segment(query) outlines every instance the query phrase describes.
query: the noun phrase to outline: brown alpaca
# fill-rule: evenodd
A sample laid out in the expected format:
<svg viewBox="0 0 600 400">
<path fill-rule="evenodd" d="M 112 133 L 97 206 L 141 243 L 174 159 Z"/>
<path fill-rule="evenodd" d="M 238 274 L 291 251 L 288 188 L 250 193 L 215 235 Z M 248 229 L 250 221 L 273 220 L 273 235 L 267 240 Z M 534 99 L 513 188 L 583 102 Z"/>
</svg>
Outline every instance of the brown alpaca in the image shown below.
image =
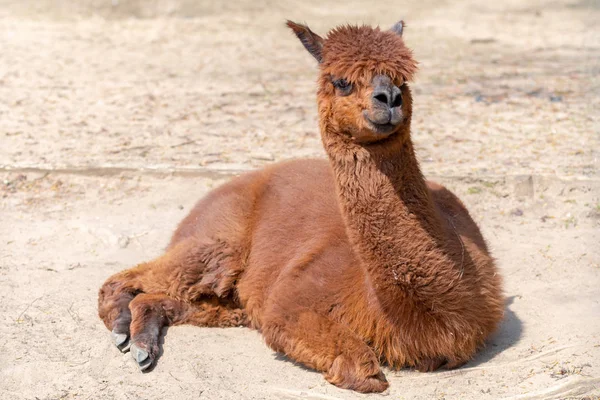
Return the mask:
<svg viewBox="0 0 600 400">
<path fill-rule="evenodd" d="M 444 187 L 424 180 L 416 159 L 410 136 L 412 101 L 408 84 L 416 70 L 416 64 L 402 39 L 402 21 L 388 31 L 366 27 L 343 26 L 333 29 L 324 40 L 305 26 L 288 21 L 288 25 L 320 64 L 318 103 L 322 141 L 330 160 L 293 160 L 240 176 L 207 195 L 179 225 L 164 256 L 110 277 L 99 292 L 99 314 L 121 351 L 130 350 L 143 371 L 155 361 L 162 326 L 184 324 L 219 327 L 246 325 L 260 331 L 270 347 L 307 366 L 323 372 L 326 379 L 337 386 L 364 392 L 380 392 L 389 387 L 379 362 L 395 368 L 410 366 L 422 371 L 458 367 L 470 359 L 502 319 L 503 307 L 500 278 L 480 231 L 459 199 Z"/>
</svg>

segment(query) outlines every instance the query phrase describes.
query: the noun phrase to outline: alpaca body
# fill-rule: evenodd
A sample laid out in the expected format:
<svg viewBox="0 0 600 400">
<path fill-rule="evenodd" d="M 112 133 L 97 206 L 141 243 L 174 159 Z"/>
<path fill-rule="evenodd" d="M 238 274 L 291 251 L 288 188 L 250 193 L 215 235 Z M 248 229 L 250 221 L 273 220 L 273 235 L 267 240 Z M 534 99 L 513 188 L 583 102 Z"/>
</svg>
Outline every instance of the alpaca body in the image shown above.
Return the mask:
<svg viewBox="0 0 600 400">
<path fill-rule="evenodd" d="M 140 273 L 136 289 L 149 294 L 166 294 L 199 308 L 213 303 L 236 312 L 224 317 L 212 306 L 213 314 L 198 321 L 184 315 L 169 324 L 189 323 L 205 326 L 226 326 L 246 325 L 261 330 L 265 322 L 286 325 L 286 319 L 314 313 L 339 323 L 364 343 L 369 343 L 377 358 L 394 367 L 413 366 L 425 371 L 434 369 L 445 361 L 457 366 L 468 360 L 487 334 L 494 326 L 468 326 L 468 337 L 460 338 L 468 343 L 466 347 L 446 345 L 453 334 L 462 335 L 460 329 L 445 327 L 435 332 L 411 315 L 386 315 L 367 271 L 355 253 L 349 241 L 335 190 L 333 174 L 327 160 L 296 160 L 273 165 L 263 170 L 245 174 L 218 188 L 200 201 L 177 228 L 167 251 L 175 254 L 173 259 L 162 263 L 160 258 Z M 474 276 L 472 298 L 473 302 L 484 303 L 486 298 L 475 287 L 495 284 L 497 279 L 494 266 L 476 226 L 458 199 L 443 187 L 432 182 L 426 182 L 430 195 L 440 211 L 439 221 L 453 221 L 445 224 L 451 247 L 465 249 L 465 258 L 478 260 L 478 264 L 462 261 L 462 251 L 453 268 L 464 269 L 463 276 Z M 227 255 L 208 272 L 198 267 L 204 260 L 190 259 L 187 244 L 201 253 L 206 249 Z M 497 305 L 491 304 L 490 317 L 497 318 Z M 314 353 L 335 354 L 327 350 L 316 349 Z M 397 226 L 410 237 L 409 227 Z M 298 340 L 297 346 L 303 346 L 302 340 L 311 341 L 308 336 Z M 482 334 L 472 335 L 473 329 L 482 329 Z M 317 361 L 309 367 L 320 369 Z M 332 345 L 325 340 L 321 345 L 325 347 Z M 172 252 L 179 247 L 183 247 L 181 252 Z"/>
<path fill-rule="evenodd" d="M 314 312 L 340 323 L 364 342 L 369 343 L 379 358 L 393 366 L 420 366 L 423 360 L 442 358 L 459 364 L 468 360 L 490 331 L 494 329 L 497 309 L 503 307 L 493 302 L 486 304 L 486 295 L 478 292 L 479 287 L 488 288 L 497 286 L 495 267 L 477 227 L 457 198 L 440 185 L 429 181 L 426 186 L 440 212 L 438 217 L 449 239 L 443 252 L 452 252 L 455 257 L 448 260 L 470 287 L 472 302 L 469 307 L 482 308 L 489 307 L 488 311 L 493 322 L 477 325 L 452 327 L 451 322 L 433 329 L 421 320 L 413 321 L 414 315 L 394 314 L 408 308 L 395 303 L 391 312 L 383 312 L 385 306 L 372 286 L 369 273 L 354 251 L 348 237 L 336 194 L 333 174 L 327 160 L 297 160 L 274 165 L 264 170 L 245 175 L 215 191 L 213 195 L 199 202 L 175 233 L 172 245 L 187 238 L 215 236 L 200 221 L 220 210 L 229 221 L 220 221 L 215 225 L 235 227 L 233 232 L 219 231 L 218 237 L 236 237 L 236 232 L 247 232 L 232 244 L 236 254 L 245 255 L 237 261 L 242 265 L 232 290 L 240 308 L 246 310 L 249 326 L 260 330 L 265 322 L 297 316 L 306 311 Z M 228 193 L 242 194 L 244 204 L 252 205 L 239 214 L 240 206 L 226 198 Z M 412 226 L 397 226 L 398 231 L 410 238 Z M 455 316 L 439 315 L 438 324 L 446 318 L 451 321 Z M 467 349 L 457 343 L 468 342 Z M 419 301 L 408 297 L 407 302 Z M 429 302 L 422 305 L 431 308 Z"/>
<path fill-rule="evenodd" d="M 503 315 L 501 281 L 481 233 L 461 201 L 441 185 L 423 180 L 410 137 L 412 98 L 407 83 L 417 67 L 401 38 L 402 23 L 385 32 L 367 27 L 343 27 L 333 30 L 326 41 L 304 26 L 288 23 L 307 49 L 321 64 L 318 97 L 322 141 L 329 160 L 298 160 L 281 163 L 238 177 L 205 196 L 179 225 L 164 256 L 109 277 L 99 292 L 99 314 L 121 351 L 130 350 L 143 371 L 151 366 L 158 352 L 158 338 L 162 326 L 180 324 L 221 327 L 246 325 L 260 331 L 270 347 L 309 367 L 323 372 L 326 380 L 338 386 L 364 392 L 380 392 L 389 386 L 379 366 L 380 361 L 394 367 L 411 366 L 423 371 L 457 367 L 468 361 L 496 328 Z"/>
</svg>

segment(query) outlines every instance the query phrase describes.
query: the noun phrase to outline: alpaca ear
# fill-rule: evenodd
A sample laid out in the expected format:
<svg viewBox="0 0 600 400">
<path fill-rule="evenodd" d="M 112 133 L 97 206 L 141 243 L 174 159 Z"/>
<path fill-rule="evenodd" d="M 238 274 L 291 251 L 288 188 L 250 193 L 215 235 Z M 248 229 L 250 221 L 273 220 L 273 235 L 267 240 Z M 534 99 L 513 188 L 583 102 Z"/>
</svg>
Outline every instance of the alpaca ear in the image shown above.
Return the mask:
<svg viewBox="0 0 600 400">
<path fill-rule="evenodd" d="M 324 39 L 315 33 L 310 30 L 307 25 L 297 24 L 289 20 L 288 19 L 287 26 L 293 31 L 304 46 L 313 57 L 320 63 L 322 62 L 322 50 Z"/>
<path fill-rule="evenodd" d="M 404 26 L 405 26 L 404 21 L 401 20 L 395 24 L 394 25 L 390 30 L 392 32 L 393 32 L 402 37 Z"/>
</svg>

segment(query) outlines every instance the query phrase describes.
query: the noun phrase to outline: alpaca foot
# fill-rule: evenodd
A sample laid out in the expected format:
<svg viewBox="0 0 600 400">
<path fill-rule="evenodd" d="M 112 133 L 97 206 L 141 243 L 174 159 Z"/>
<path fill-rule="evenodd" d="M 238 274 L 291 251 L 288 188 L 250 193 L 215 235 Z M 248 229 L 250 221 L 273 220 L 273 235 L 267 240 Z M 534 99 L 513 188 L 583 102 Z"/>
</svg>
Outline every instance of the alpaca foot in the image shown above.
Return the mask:
<svg viewBox="0 0 600 400">
<path fill-rule="evenodd" d="M 143 349 L 138 348 L 135 344 L 131 346 L 131 353 L 134 359 L 137 363 L 139 368 L 142 372 L 148 369 L 152 364 L 154 360 L 150 353 Z"/>
<path fill-rule="evenodd" d="M 130 353 L 138 365 L 139 369 L 143 372 L 149 369 L 153 364 L 159 352 L 158 339 L 145 334 L 141 334 L 131 339 Z"/>
<path fill-rule="evenodd" d="M 111 333 L 112 338 L 113 342 L 116 346 L 121 352 L 125 353 L 130 350 L 130 342 L 128 333 L 120 333 L 114 329 Z"/>
<path fill-rule="evenodd" d="M 430 358 L 426 358 L 418 361 L 414 368 L 420 372 L 430 372 L 434 371 L 438 369 L 442 366 L 447 363 L 447 359 L 444 357 L 434 357 Z"/>
<path fill-rule="evenodd" d="M 99 315 L 108 329 L 111 330 L 111 338 L 116 347 L 123 353 L 129 351 L 130 324 L 132 320 L 132 316 L 128 306 L 135 296 L 135 293 L 120 290 L 121 286 L 111 278 L 102 287 L 99 293 L 98 306 Z"/>
<path fill-rule="evenodd" d="M 148 371 L 154 363 L 159 353 L 159 341 L 163 327 L 170 325 L 175 318 L 179 318 L 186 313 L 184 311 L 186 304 L 162 294 L 147 294 L 143 293 L 136 296 L 128 306 L 131 312 L 132 320 L 130 327 L 130 340 L 131 344 L 130 353 L 141 371 Z"/>
<path fill-rule="evenodd" d="M 130 311 L 127 309 L 120 311 L 117 317 L 112 324 L 113 328 L 112 327 L 111 335 L 113 342 L 120 351 L 124 353 L 129 351 L 130 345 L 130 324 L 132 319 Z"/>
<path fill-rule="evenodd" d="M 368 353 L 361 357 L 357 357 L 346 355 L 341 355 L 336 358 L 329 370 L 325 375 L 325 379 L 329 382 L 339 387 L 365 393 L 378 392 L 382 392 L 388 388 L 389 384 L 380 368 L 379 363 L 375 355 L 371 351 L 371 354 Z"/>
</svg>

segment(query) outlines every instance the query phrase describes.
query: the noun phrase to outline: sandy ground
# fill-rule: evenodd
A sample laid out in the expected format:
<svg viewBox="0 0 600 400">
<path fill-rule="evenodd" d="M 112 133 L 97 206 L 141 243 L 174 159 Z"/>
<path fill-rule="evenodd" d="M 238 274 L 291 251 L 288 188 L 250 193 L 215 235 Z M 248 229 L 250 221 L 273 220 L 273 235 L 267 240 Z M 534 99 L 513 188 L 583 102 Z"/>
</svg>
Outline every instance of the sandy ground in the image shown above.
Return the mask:
<svg viewBox="0 0 600 400">
<path fill-rule="evenodd" d="M 235 173 L 291 157 L 324 156 L 318 137 L 314 96 L 316 65 L 282 24 L 285 18 L 307 21 L 318 33 L 345 22 L 390 25 L 401 17 L 408 22 L 405 41 L 414 49 L 422 70 L 412 87 L 415 95 L 414 136 L 425 175 L 447 185 L 465 201 L 487 237 L 505 279 L 507 301 L 505 322 L 474 361 L 456 371 L 423 374 L 407 370 L 386 372 L 392 388 L 384 395 L 396 399 L 481 399 L 600 398 L 600 176 L 598 166 L 600 147 L 600 4 L 596 1 L 462 1 L 376 2 L 272 1 L 64 0 L 0 1 L 0 399 L 333 399 L 380 398 L 355 394 L 331 386 L 317 373 L 302 368 L 268 349 L 256 332 L 245 329 L 170 328 L 166 333 L 158 366 L 147 375 L 139 372 L 130 356 L 115 349 L 96 314 L 97 289 L 109 275 L 161 253 L 174 227 L 199 197 Z"/>
</svg>

